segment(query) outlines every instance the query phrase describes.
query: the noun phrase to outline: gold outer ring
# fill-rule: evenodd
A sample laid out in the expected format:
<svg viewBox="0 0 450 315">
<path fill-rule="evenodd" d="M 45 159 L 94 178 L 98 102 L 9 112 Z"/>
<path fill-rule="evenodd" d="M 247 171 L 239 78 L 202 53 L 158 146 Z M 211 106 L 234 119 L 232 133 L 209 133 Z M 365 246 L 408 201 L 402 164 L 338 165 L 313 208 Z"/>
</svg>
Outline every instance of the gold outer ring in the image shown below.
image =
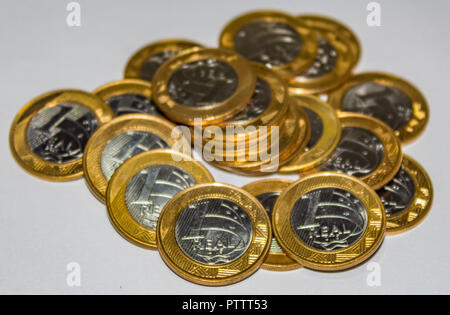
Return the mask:
<svg viewBox="0 0 450 315">
<path fill-rule="evenodd" d="M 395 134 L 399 137 L 401 142 L 405 144 L 410 142 L 417 138 L 424 130 L 429 120 L 429 106 L 423 94 L 411 83 L 401 78 L 391 74 L 376 72 L 372 72 L 368 73 L 362 73 L 352 77 L 339 88 L 329 94 L 328 102 L 337 110 L 341 110 L 342 106 L 342 101 L 348 91 L 355 86 L 368 82 L 374 82 L 385 86 L 397 88 L 406 94 L 412 102 L 412 106 L 413 112 L 412 117 L 406 126 L 398 130 L 395 130 Z"/>
<path fill-rule="evenodd" d="M 289 81 L 290 89 L 300 94 L 320 94 L 332 90 L 336 88 L 349 78 L 352 72 L 359 60 L 361 52 L 359 41 L 353 32 L 346 26 L 335 20 L 322 16 L 315 16 L 305 15 L 297 17 L 302 21 L 316 33 L 316 38 L 319 37 L 326 39 L 334 48 L 337 52 L 338 56 L 337 62 L 333 70 L 322 76 L 310 79 L 303 77 L 291 78 Z"/>
<path fill-rule="evenodd" d="M 223 49 L 205 48 L 204 49 L 192 50 L 187 51 L 176 56 L 165 62 L 158 70 L 154 77 L 152 89 L 154 100 L 162 112 L 173 121 L 193 126 L 195 118 L 201 118 L 205 125 L 215 124 L 231 117 L 243 109 L 252 97 L 256 82 L 256 77 L 249 62 L 243 57 L 232 51 Z M 206 59 L 212 59 L 224 62 L 232 67 L 238 76 L 238 85 L 236 91 L 229 98 L 222 102 L 198 108 L 189 107 L 178 103 L 172 99 L 168 90 L 168 83 L 174 72 L 185 64 Z"/>
<path fill-rule="evenodd" d="M 170 149 L 176 142 L 183 141 L 183 138 L 172 138 L 171 133 L 175 125 L 165 119 L 146 114 L 125 114 L 114 119 L 97 130 L 88 142 L 85 149 L 83 163 L 84 171 L 87 184 L 91 191 L 100 201 L 104 203 L 106 199 L 106 193 L 108 182 L 103 173 L 101 167 L 101 160 L 104 149 L 111 140 L 120 134 L 129 131 L 142 131 L 151 133 L 157 135 L 167 143 Z M 189 146 L 187 140 L 185 145 Z"/>
<path fill-rule="evenodd" d="M 338 144 L 341 136 L 341 127 L 340 122 L 334 109 L 329 104 L 314 96 L 295 94 L 291 93 L 291 97 L 295 97 L 298 101 L 297 105 L 301 107 L 306 108 L 316 113 L 321 119 L 323 128 L 321 136 L 314 147 L 310 148 L 306 152 L 302 152 L 298 155 L 286 165 L 282 166 L 278 172 L 283 173 L 302 172 L 306 170 L 311 169 L 323 163 L 331 156 Z"/>
<path fill-rule="evenodd" d="M 361 181 L 353 177 L 347 175 L 330 172 L 316 174 L 303 178 L 291 185 L 280 195 L 275 204 L 272 216 L 272 221 L 275 235 L 280 245 L 286 252 L 291 257 L 304 266 L 315 270 L 328 271 L 334 271 L 348 269 L 365 261 L 373 254 L 380 245 L 385 235 L 386 218 L 384 209 L 380 199 L 374 190 Z M 291 226 L 291 222 L 290 218 L 292 209 L 297 200 L 307 193 L 320 188 L 339 188 L 353 193 L 362 203 L 367 211 L 368 221 L 367 226 L 363 234 L 357 242 L 344 249 L 327 252 L 315 249 L 307 245 L 297 238 Z"/>
<path fill-rule="evenodd" d="M 157 239 L 159 252 L 166 263 L 176 274 L 189 281 L 199 284 L 211 286 L 222 286 L 238 282 L 250 276 L 261 266 L 268 251 L 272 234 L 270 220 L 265 210 L 256 198 L 249 193 L 235 186 L 218 183 L 198 185 L 189 188 L 179 193 L 168 202 L 161 212 L 157 227 Z M 252 240 L 247 250 L 237 259 L 227 264 L 221 265 L 209 265 L 198 263 L 187 256 L 178 245 L 175 236 L 175 228 L 178 217 L 183 210 L 193 203 L 207 198 L 218 198 L 230 201 L 240 206 L 248 215 L 251 221 L 253 230 Z"/>
<path fill-rule="evenodd" d="M 41 95 L 32 100 L 21 109 L 14 119 L 10 129 L 9 139 L 10 149 L 14 158 L 21 167 L 29 173 L 41 179 L 60 182 L 74 180 L 83 177 L 83 173 L 82 158 L 66 163 L 58 163 L 45 161 L 38 156 L 30 149 L 27 139 L 27 130 L 32 119 L 42 110 L 56 106 L 62 103 L 73 103 L 85 106 L 96 117 L 99 127 L 112 119 L 114 114 L 108 105 L 102 99 L 97 96 L 87 92 L 78 90 L 56 90 Z"/>
<path fill-rule="evenodd" d="M 129 60 L 126 66 L 124 73 L 124 78 L 137 79 L 141 79 L 140 74 L 142 67 L 149 58 L 163 52 L 170 51 L 182 51 L 188 49 L 200 48 L 204 46 L 195 42 L 181 39 L 168 39 L 151 43 L 137 51 Z"/>
<path fill-rule="evenodd" d="M 293 28 L 300 36 L 302 40 L 302 47 L 299 54 L 295 59 L 288 63 L 280 66 L 272 66 L 271 68 L 284 78 L 289 78 L 302 73 L 312 64 L 315 58 L 317 50 L 317 41 L 314 34 L 308 26 L 302 21 L 288 14 L 278 11 L 262 10 L 264 11 L 256 11 L 247 13 L 236 18 L 227 24 L 220 35 L 219 43 L 220 47 L 235 50 L 235 38 L 237 34 L 242 28 L 248 24 L 259 21 L 272 22 L 278 22 L 286 24 Z"/>
<path fill-rule="evenodd" d="M 287 187 L 293 183 L 292 181 L 284 179 L 268 179 L 264 180 L 260 180 L 246 185 L 242 188 L 250 193 L 254 196 L 257 197 L 262 194 L 267 193 L 282 193 Z M 269 251 L 266 257 L 264 262 L 261 266 L 262 269 L 270 270 L 275 271 L 288 271 L 298 269 L 302 266 L 292 259 L 283 252 L 274 252 L 269 249 Z"/>
<path fill-rule="evenodd" d="M 116 230 L 126 239 L 138 246 L 151 249 L 157 249 L 156 236 L 156 230 L 145 227 L 138 223 L 131 215 L 126 205 L 125 196 L 128 184 L 135 174 L 144 169 L 153 165 L 170 165 L 182 168 L 192 176 L 197 184 L 201 184 L 214 182 L 214 179 L 208 170 L 199 162 L 186 155 L 170 150 L 158 149 L 141 153 L 129 159 L 116 170 L 109 182 L 106 195 L 107 197 L 106 202 L 109 218 Z M 174 160 L 173 156 L 177 157 L 178 162 Z"/>
<path fill-rule="evenodd" d="M 415 193 L 413 199 L 407 208 L 400 212 L 392 216 L 387 216 L 387 221 L 386 234 L 394 234 L 404 232 L 415 227 L 423 221 L 429 212 L 433 201 L 433 188 L 431 180 L 428 174 L 420 164 L 412 158 L 404 154 L 401 168 L 407 172 L 413 180 L 415 188 Z"/>
</svg>

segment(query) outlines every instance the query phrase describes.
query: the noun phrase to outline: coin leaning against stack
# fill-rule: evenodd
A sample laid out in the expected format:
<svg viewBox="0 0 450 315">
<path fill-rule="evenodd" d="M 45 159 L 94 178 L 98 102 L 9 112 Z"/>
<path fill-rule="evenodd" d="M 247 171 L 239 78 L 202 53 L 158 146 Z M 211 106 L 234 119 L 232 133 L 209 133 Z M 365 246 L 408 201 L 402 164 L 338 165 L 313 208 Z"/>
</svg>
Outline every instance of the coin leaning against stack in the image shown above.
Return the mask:
<svg viewBox="0 0 450 315">
<path fill-rule="evenodd" d="M 144 47 L 133 55 L 126 66 L 124 79 L 105 84 L 91 93 L 77 90 L 59 90 L 46 93 L 32 100 L 19 111 L 10 129 L 10 149 L 18 164 L 31 174 L 50 181 L 67 181 L 84 177 L 92 193 L 105 204 L 111 223 L 124 238 L 141 247 L 159 250 L 162 258 L 175 273 L 192 282 L 215 286 L 231 284 L 246 278 L 260 268 L 283 271 L 304 267 L 324 271 L 344 270 L 365 262 L 378 249 L 386 234 L 403 232 L 419 224 L 430 210 L 433 197 L 431 180 L 424 169 L 412 158 L 402 153 L 402 145 L 412 141 L 425 129 L 429 116 L 428 104 L 418 89 L 404 79 L 385 73 L 352 74 L 361 56 L 359 40 L 348 27 L 328 17 L 307 15 L 295 17 L 283 12 L 257 11 L 234 18 L 221 32 L 218 48 L 206 48 L 195 42 L 174 39 L 156 42 Z M 241 175 L 300 174 L 299 180 L 292 182 L 282 178 L 257 180 L 241 188 L 217 182 L 203 164 L 191 156 L 193 146 L 211 166 Z"/>
</svg>

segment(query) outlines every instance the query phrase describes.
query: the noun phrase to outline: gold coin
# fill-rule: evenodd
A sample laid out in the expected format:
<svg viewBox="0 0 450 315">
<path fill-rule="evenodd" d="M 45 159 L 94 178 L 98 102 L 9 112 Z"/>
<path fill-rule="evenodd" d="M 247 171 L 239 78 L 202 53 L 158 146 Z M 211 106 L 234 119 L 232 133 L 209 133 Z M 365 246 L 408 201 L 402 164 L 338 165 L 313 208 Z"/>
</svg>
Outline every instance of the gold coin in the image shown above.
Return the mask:
<svg viewBox="0 0 450 315">
<path fill-rule="evenodd" d="M 230 22 L 222 31 L 219 42 L 221 47 L 235 50 L 250 60 L 264 64 L 280 74 L 284 78 L 288 78 L 302 73 L 312 65 L 317 51 L 317 41 L 313 32 L 304 22 L 292 16 L 282 12 L 274 11 L 255 11 L 240 16 Z"/>
<path fill-rule="evenodd" d="M 229 118 L 242 110 L 250 100 L 255 88 L 256 78 L 250 64 L 241 56 L 233 51 L 221 49 L 205 48 L 180 54 L 164 63 L 155 75 L 152 88 L 154 100 L 167 117 L 174 121 L 193 126 L 195 118 L 201 118 L 204 125 L 214 124 Z"/>
<path fill-rule="evenodd" d="M 83 91 L 75 90 L 56 90 L 42 95 L 32 100 L 22 108 L 16 116 L 11 126 L 9 138 L 11 152 L 20 166 L 30 173 L 42 179 L 53 181 L 68 181 L 83 177 L 82 157 L 85 146 L 91 136 L 97 128 L 112 119 L 113 113 L 107 104 L 97 96 Z"/>
<path fill-rule="evenodd" d="M 279 179 L 267 179 L 253 182 L 243 187 L 243 189 L 247 191 L 257 198 L 266 210 L 270 218 L 272 215 L 273 207 L 281 192 L 287 188 L 293 182 L 289 180 Z M 273 237 L 270 249 L 261 268 L 276 271 L 285 271 L 297 269 L 302 267 L 296 261 L 288 257 L 280 247 L 275 237 Z"/>
<path fill-rule="evenodd" d="M 332 155 L 327 161 L 313 169 L 304 172 L 304 174 L 313 173 L 319 171 L 335 171 L 345 173 L 357 177 L 374 189 L 379 189 L 391 181 L 399 169 L 402 161 L 402 151 L 400 142 L 391 128 L 379 120 L 362 114 L 343 112 L 339 112 L 338 117 L 341 123 L 342 133 L 340 141 Z"/>
<path fill-rule="evenodd" d="M 155 104 L 152 99 L 151 87 L 151 83 L 149 82 L 137 79 L 125 79 L 122 80 L 111 82 L 100 87 L 93 92 L 93 93 L 97 95 L 110 105 L 116 116 L 119 116 L 124 114 L 143 113 L 163 117 L 163 115 Z"/>
<path fill-rule="evenodd" d="M 128 62 L 126 67 L 124 77 L 126 78 L 147 80 L 151 82 L 156 72 L 163 63 L 183 51 L 189 49 L 193 49 L 203 47 L 200 44 L 190 41 L 179 39 L 169 39 L 152 43 L 142 48 L 133 55 Z"/>
<path fill-rule="evenodd" d="M 378 73 L 363 73 L 354 76 L 340 87 L 329 95 L 329 102 L 336 110 L 362 113 L 379 119 L 391 127 L 400 139 L 402 143 L 407 143 L 418 137 L 424 130 L 428 122 L 429 116 L 429 110 L 427 102 L 421 92 L 414 86 L 405 80 L 390 74 Z"/>
<path fill-rule="evenodd" d="M 329 172 L 316 174 L 299 180 L 282 192 L 275 204 L 272 216 L 273 227 L 275 236 L 283 250 L 292 258 L 302 265 L 315 270 L 332 271 L 347 269 L 365 261 L 374 253 L 381 243 L 384 237 L 386 224 L 386 218 L 382 202 L 374 190 L 358 179 L 347 175 Z"/>
<path fill-rule="evenodd" d="M 386 233 L 391 234 L 403 232 L 417 226 L 427 215 L 431 207 L 433 199 L 433 189 L 431 181 L 426 171 L 420 166 L 418 162 L 408 156 L 404 155 L 402 165 L 399 171 L 392 181 L 377 192 L 383 202 L 387 217 L 387 222 Z"/>
<path fill-rule="evenodd" d="M 262 264 L 268 251 L 272 234 L 270 220 L 265 210 L 255 197 L 242 189 L 229 185 L 217 183 L 193 186 L 178 194 L 168 202 L 161 213 L 157 228 L 158 249 L 162 257 L 170 268 L 176 273 L 185 279 L 195 283 L 212 286 L 228 285 L 240 281 L 254 273 Z"/>
<path fill-rule="evenodd" d="M 334 151 L 338 144 L 341 136 L 341 127 L 340 122 L 334 109 L 329 104 L 314 96 L 302 95 L 291 93 L 291 97 L 294 97 L 299 101 L 295 104 L 299 106 L 306 112 L 311 128 L 311 136 L 305 151 L 300 153 L 286 165 L 282 166 L 278 172 L 282 173 L 301 172 L 315 167 L 326 161 Z"/>
<path fill-rule="evenodd" d="M 314 63 L 305 72 L 298 76 L 289 80 L 290 88 L 299 94 L 317 94 L 326 92 L 334 89 L 348 79 L 359 60 L 360 56 L 360 45 L 358 40 L 354 33 L 346 26 L 330 18 L 319 16 L 305 16 L 298 17 L 302 22 L 314 31 L 318 44 L 318 48 Z"/>
<path fill-rule="evenodd" d="M 171 150 L 157 149 L 139 154 L 127 160 L 116 170 L 109 183 L 106 195 L 107 199 L 106 203 L 110 219 L 117 231 L 126 239 L 139 246 L 156 250 L 156 227 L 161 210 L 170 199 L 179 192 L 193 185 L 214 182 L 213 177 L 205 167 L 199 162 L 186 155 Z"/>
<path fill-rule="evenodd" d="M 85 176 L 88 186 L 94 194 L 100 201 L 105 202 L 105 197 L 108 181 L 118 167 L 131 157 L 139 153 L 155 149 L 172 148 L 175 143 L 179 141 L 185 141 L 184 138 L 172 138 L 171 133 L 175 125 L 164 119 L 145 114 L 127 114 L 119 117 L 106 124 L 97 130 L 91 138 L 86 146 L 83 163 Z"/>
</svg>

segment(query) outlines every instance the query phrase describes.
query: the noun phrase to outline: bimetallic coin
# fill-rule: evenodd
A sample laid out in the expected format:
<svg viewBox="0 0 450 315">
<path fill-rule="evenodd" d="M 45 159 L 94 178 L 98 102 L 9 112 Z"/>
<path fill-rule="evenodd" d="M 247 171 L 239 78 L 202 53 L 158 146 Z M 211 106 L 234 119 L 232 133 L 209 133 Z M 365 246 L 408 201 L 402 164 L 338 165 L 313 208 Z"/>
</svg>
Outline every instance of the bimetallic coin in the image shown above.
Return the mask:
<svg viewBox="0 0 450 315">
<path fill-rule="evenodd" d="M 241 111 L 250 100 L 255 87 L 256 78 L 251 66 L 243 57 L 229 50 L 215 49 L 197 49 L 180 54 L 166 62 L 155 75 L 152 88 L 154 99 L 161 111 L 172 120 L 193 126 L 195 118 L 201 118 L 205 125 L 217 123 L 229 118 Z"/>
<path fill-rule="evenodd" d="M 142 152 L 158 149 L 171 148 L 175 143 L 183 141 L 188 145 L 187 139 L 182 138 L 172 138 L 171 134 L 175 125 L 162 118 L 144 114 L 127 114 L 116 118 L 101 128 L 92 136 L 85 149 L 84 166 L 85 177 L 89 187 L 94 194 L 100 201 L 105 202 L 105 196 L 108 182 L 117 168 L 130 158 Z"/>
<path fill-rule="evenodd" d="M 330 18 L 318 16 L 301 16 L 297 18 L 314 31 L 318 45 L 318 48 L 314 63 L 303 73 L 289 80 L 290 90 L 298 94 L 318 94 L 330 91 L 336 88 L 349 78 L 360 57 L 360 45 L 358 40 L 354 33 L 346 26 Z"/>
<path fill-rule="evenodd" d="M 124 79 L 126 80 L 115 81 L 102 86 L 95 90 L 93 93 L 97 95 L 110 105 L 116 116 L 119 116 L 124 114 L 141 113 L 162 117 L 163 115 L 152 100 L 151 87 L 151 83 L 142 80 L 134 79 Z"/>
<path fill-rule="evenodd" d="M 376 192 L 380 197 L 385 209 L 387 220 L 386 233 L 392 234 L 406 231 L 418 225 L 426 216 L 430 210 L 433 199 L 433 189 L 431 181 L 427 173 L 415 160 L 408 156 L 404 155 L 401 168 L 392 181 Z"/>
<path fill-rule="evenodd" d="M 86 144 L 97 128 L 112 119 L 113 113 L 106 104 L 99 97 L 83 91 L 73 90 L 58 90 L 41 95 L 30 102 L 17 114 L 12 124 L 9 135 L 11 152 L 18 163 L 28 172 L 40 178 L 53 181 L 66 181 L 81 178 L 83 174 L 82 162 L 83 154 Z"/>
<path fill-rule="evenodd" d="M 156 72 L 163 63 L 183 51 L 190 49 L 194 49 L 202 47 L 200 44 L 190 41 L 175 39 L 170 39 L 152 43 L 144 47 L 135 53 L 129 60 L 125 70 L 125 78 L 140 79 L 151 82 Z"/>
<path fill-rule="evenodd" d="M 170 201 L 173 196 L 189 187 L 199 184 L 209 183 L 215 181 L 208 170 L 200 163 L 185 155 L 166 149 L 156 149 L 136 155 L 123 163 L 115 172 L 108 185 L 106 203 L 110 219 L 117 231 L 127 239 L 137 245 L 147 248 L 156 249 L 156 228 L 159 216 L 164 206 Z"/>
<path fill-rule="evenodd" d="M 325 162 L 332 154 L 340 141 L 341 135 L 341 124 L 334 109 L 327 103 L 314 96 L 302 95 L 291 93 L 291 97 L 295 98 L 299 101 L 295 104 L 301 107 L 307 115 L 310 124 L 311 136 L 306 148 L 304 152 L 301 152 L 286 165 L 282 166 L 279 170 L 280 173 L 303 172 L 313 168 Z"/>
<path fill-rule="evenodd" d="M 216 183 L 193 186 L 175 195 L 165 206 L 160 215 L 157 227 L 157 238 L 159 252 L 169 267 L 176 273 L 187 280 L 204 285 L 217 286 L 235 283 L 249 276 L 256 271 L 263 262 L 264 258 L 268 251 L 271 237 L 271 225 L 268 215 L 257 199 L 247 192 L 234 186 Z"/>
<path fill-rule="evenodd" d="M 403 143 L 409 142 L 416 138 L 425 128 L 429 118 L 429 112 L 428 105 L 424 97 L 419 90 L 410 83 L 398 77 L 389 74 L 379 73 L 362 73 L 354 76 L 339 88 L 331 93 L 329 97 L 330 104 L 337 110 L 360 113 L 374 117 L 382 121 L 391 127 Z"/>
<path fill-rule="evenodd" d="M 331 173 L 321 173 L 306 177 L 296 182 L 283 191 L 275 204 L 272 216 L 274 234 L 283 250 L 292 258 L 304 266 L 315 270 L 332 271 L 347 269 L 365 261 L 374 253 L 381 243 L 384 237 L 386 224 L 386 217 L 382 203 L 379 197 L 371 188 L 361 181 L 351 176 L 329 172 Z"/>
<path fill-rule="evenodd" d="M 312 65 L 317 51 L 317 42 L 313 33 L 310 28 L 306 26 L 304 22 L 289 15 L 281 12 L 271 11 L 256 11 L 238 17 L 229 23 L 224 29 L 220 37 L 220 47 L 235 50 L 250 60 L 264 64 L 278 73 L 284 78 L 288 78 L 302 73 Z"/>
<path fill-rule="evenodd" d="M 286 189 L 292 182 L 292 181 L 281 179 L 270 179 L 266 180 L 262 180 L 250 183 L 242 188 L 247 191 L 257 198 L 266 210 L 271 219 L 274 205 L 282 191 Z M 275 237 L 273 236 L 269 252 L 266 257 L 264 262 L 260 268 L 276 271 L 285 271 L 297 269 L 301 267 L 297 262 L 286 255 L 279 245 Z"/>
</svg>

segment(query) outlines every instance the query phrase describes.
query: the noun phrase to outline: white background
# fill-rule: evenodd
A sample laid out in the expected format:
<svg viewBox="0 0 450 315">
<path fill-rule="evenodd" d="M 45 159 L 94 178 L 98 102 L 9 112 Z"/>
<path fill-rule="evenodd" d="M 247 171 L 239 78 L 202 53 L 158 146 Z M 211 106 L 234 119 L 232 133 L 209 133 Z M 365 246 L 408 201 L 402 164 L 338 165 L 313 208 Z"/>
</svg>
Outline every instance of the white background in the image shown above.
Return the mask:
<svg viewBox="0 0 450 315">
<path fill-rule="evenodd" d="M 450 293 L 450 237 L 449 144 L 448 140 L 450 109 L 449 101 L 450 1 L 378 1 L 382 8 L 382 27 L 369 27 L 366 23 L 368 1 L 302 1 L 227 0 L 223 1 L 133 1 L 81 0 L 81 28 L 69 28 L 66 23 L 66 1 L 0 0 L 0 95 L 1 99 L 0 132 L 0 293 L 146 293 L 169 294 L 294 294 L 329 293 Z M 381 287 L 367 286 L 367 263 L 347 272 L 323 273 L 302 269 L 296 271 L 280 273 L 261 270 L 247 280 L 228 287 L 212 288 L 192 284 L 176 276 L 163 262 L 157 252 L 141 249 L 124 240 L 111 226 L 104 206 L 91 195 L 83 180 L 63 184 L 45 182 L 26 174 L 14 161 L 8 149 L 8 134 L 10 125 L 16 113 L 26 102 L 45 91 L 61 88 L 75 88 L 91 90 L 109 81 L 121 78 L 127 60 L 139 47 L 156 40 L 175 37 L 192 39 L 209 46 L 216 46 L 222 27 L 235 16 L 246 11 L 264 8 L 278 8 L 294 14 L 311 13 L 329 15 L 349 25 L 359 37 L 363 48 L 362 59 L 356 71 L 379 70 L 397 74 L 415 83 L 427 97 L 431 110 L 431 118 L 426 132 L 414 143 L 403 150 L 419 161 L 429 172 L 435 188 L 435 198 L 431 212 L 422 225 L 404 234 L 386 238 L 381 248 L 369 261 L 379 263 L 381 268 Z M 66 283 L 66 265 L 75 261 L 81 265 L 81 287 L 71 288 Z M 242 186 L 255 178 L 231 175 L 212 169 L 215 180 Z"/>
</svg>

